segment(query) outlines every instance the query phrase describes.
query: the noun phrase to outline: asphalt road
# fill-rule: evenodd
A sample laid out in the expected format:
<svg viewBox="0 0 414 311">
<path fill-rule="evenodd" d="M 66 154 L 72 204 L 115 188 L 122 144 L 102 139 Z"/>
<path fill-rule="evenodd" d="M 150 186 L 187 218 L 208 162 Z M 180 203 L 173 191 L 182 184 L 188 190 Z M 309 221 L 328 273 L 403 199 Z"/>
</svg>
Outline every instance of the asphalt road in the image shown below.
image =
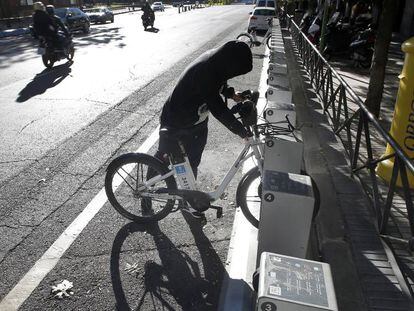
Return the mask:
<svg viewBox="0 0 414 311">
<path fill-rule="evenodd" d="M 111 24 L 93 26 L 89 35 L 75 34 L 76 52 L 73 65 L 62 60 L 53 70 L 45 69 L 37 52 L 37 45 L 29 36 L 13 38 L 5 38 L 0 40 L 0 121 L 0 139 L 2 146 L 0 153 L 0 182 L 14 175 L 22 168 L 42 157 L 47 152 L 88 124 L 100 114 L 109 109 L 132 92 L 146 85 L 182 59 L 191 55 L 211 40 L 235 29 L 235 25 L 240 26 L 242 19 L 246 21 L 250 6 L 232 6 L 223 8 L 215 7 L 191 11 L 180 14 L 174 7 L 156 14 L 156 27 L 159 32 L 144 32 L 141 23 L 141 12 L 116 16 L 115 23 Z"/>
<path fill-rule="evenodd" d="M 231 183 L 226 195 L 217 204 L 224 208 L 224 217 L 216 220 L 214 211 L 207 211 L 207 225 L 185 217 L 179 212 L 172 214 L 154 226 L 139 226 L 129 222 L 116 213 L 100 194 L 107 164 L 118 155 L 137 150 L 156 128 L 161 107 L 182 70 L 199 54 L 236 37 L 246 26 L 247 14 L 252 8 L 244 5 L 206 8 L 179 14 L 172 8 L 156 15 L 157 33 L 143 32 L 138 13 L 117 16 L 114 24 L 94 26 L 90 35 L 75 36 L 76 47 L 75 62 L 70 66 L 64 63 L 50 71 L 45 71 L 32 41 L 27 37 L 0 40 L 0 119 L 2 148 L 0 152 L 1 171 L 0 190 L 0 252 L 0 309 L 6 308 L 5 302 L 11 303 L 11 310 L 22 303 L 21 310 L 216 310 L 225 266 L 234 212 L 234 195 L 239 176 Z M 201 164 L 198 182 L 204 190 L 214 189 L 242 147 L 242 142 L 212 118 L 209 128 L 209 141 Z M 238 89 L 254 89 L 258 86 L 263 56 L 260 48 L 254 52 L 254 71 L 231 82 Z M 67 299 L 57 299 L 51 293 L 51 287 L 66 279 L 73 283 L 73 292 Z M 73 231 L 65 231 L 74 220 L 78 226 Z M 148 152 L 155 152 L 150 144 Z"/>
</svg>

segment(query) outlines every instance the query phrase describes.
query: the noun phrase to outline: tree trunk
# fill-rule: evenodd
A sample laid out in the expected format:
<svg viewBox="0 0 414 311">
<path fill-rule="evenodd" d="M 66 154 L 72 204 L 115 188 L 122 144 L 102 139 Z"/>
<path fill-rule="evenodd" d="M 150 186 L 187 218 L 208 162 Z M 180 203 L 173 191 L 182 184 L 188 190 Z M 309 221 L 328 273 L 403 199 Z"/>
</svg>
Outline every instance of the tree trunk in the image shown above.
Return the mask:
<svg viewBox="0 0 414 311">
<path fill-rule="evenodd" d="M 393 23 L 396 12 L 397 4 L 395 0 L 383 0 L 382 5 L 382 10 L 379 21 L 378 26 L 374 48 L 374 53 L 370 73 L 370 80 L 368 90 L 367 98 L 365 103 L 369 110 L 377 117 L 379 116 L 381 105 L 383 90 L 384 86 L 385 72 L 387 62 L 389 45 L 391 40 Z"/>
</svg>

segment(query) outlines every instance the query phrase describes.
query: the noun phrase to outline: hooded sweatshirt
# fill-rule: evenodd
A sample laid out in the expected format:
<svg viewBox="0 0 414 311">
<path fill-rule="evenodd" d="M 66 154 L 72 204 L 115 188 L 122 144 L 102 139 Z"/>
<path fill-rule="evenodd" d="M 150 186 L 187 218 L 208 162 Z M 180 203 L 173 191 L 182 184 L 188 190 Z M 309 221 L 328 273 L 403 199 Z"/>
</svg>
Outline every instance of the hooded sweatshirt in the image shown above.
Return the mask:
<svg viewBox="0 0 414 311">
<path fill-rule="evenodd" d="M 56 35 L 56 31 L 54 25 L 54 24 L 50 16 L 44 11 L 36 10 L 33 15 L 33 25 L 35 30 L 38 35 L 48 37 L 53 37 Z"/>
<path fill-rule="evenodd" d="M 229 41 L 222 46 L 216 49 L 210 50 L 204 53 L 188 66 L 181 75 L 176 86 L 164 105 L 160 119 L 161 126 L 177 128 L 189 128 L 206 120 L 209 112 L 231 131 L 241 137 L 247 136 L 246 130 L 240 122 L 233 115 L 225 104 L 220 94 L 221 89 L 228 79 L 247 73 L 252 70 L 252 54 L 250 49 L 247 44 L 237 41 Z"/>
</svg>

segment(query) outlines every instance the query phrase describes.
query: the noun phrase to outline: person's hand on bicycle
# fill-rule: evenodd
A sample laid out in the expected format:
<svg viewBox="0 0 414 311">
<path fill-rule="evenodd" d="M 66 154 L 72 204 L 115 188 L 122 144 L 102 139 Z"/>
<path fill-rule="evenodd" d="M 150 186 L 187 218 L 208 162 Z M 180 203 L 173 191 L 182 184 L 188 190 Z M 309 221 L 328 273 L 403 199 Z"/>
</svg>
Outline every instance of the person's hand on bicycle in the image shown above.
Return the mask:
<svg viewBox="0 0 414 311">
<path fill-rule="evenodd" d="M 241 95 L 243 94 L 239 92 L 235 92 L 233 96 L 232 97 L 232 98 L 236 103 L 243 102 L 241 101 L 245 100 L 245 96 Z"/>
</svg>

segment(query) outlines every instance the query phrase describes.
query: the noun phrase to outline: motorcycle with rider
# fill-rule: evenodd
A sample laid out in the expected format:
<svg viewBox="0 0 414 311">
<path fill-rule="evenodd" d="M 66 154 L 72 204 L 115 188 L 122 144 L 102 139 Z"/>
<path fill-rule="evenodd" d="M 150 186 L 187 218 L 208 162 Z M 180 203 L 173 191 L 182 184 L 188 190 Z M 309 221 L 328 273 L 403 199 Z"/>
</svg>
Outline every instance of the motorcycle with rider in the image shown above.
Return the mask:
<svg viewBox="0 0 414 311">
<path fill-rule="evenodd" d="M 155 16 L 154 12 L 151 7 L 147 0 L 142 8 L 143 13 L 141 17 L 144 29 L 145 31 L 149 27 L 153 28 L 154 26 Z"/>
<path fill-rule="evenodd" d="M 71 61 L 74 56 L 74 47 L 71 36 L 67 28 L 60 19 L 59 17 L 54 14 L 54 9 L 53 5 L 44 6 L 42 2 L 37 2 L 33 4 L 34 11 L 33 18 L 33 27 L 39 39 L 39 52 L 42 56 L 42 61 L 47 68 L 51 68 L 55 62 L 65 58 Z"/>
</svg>

